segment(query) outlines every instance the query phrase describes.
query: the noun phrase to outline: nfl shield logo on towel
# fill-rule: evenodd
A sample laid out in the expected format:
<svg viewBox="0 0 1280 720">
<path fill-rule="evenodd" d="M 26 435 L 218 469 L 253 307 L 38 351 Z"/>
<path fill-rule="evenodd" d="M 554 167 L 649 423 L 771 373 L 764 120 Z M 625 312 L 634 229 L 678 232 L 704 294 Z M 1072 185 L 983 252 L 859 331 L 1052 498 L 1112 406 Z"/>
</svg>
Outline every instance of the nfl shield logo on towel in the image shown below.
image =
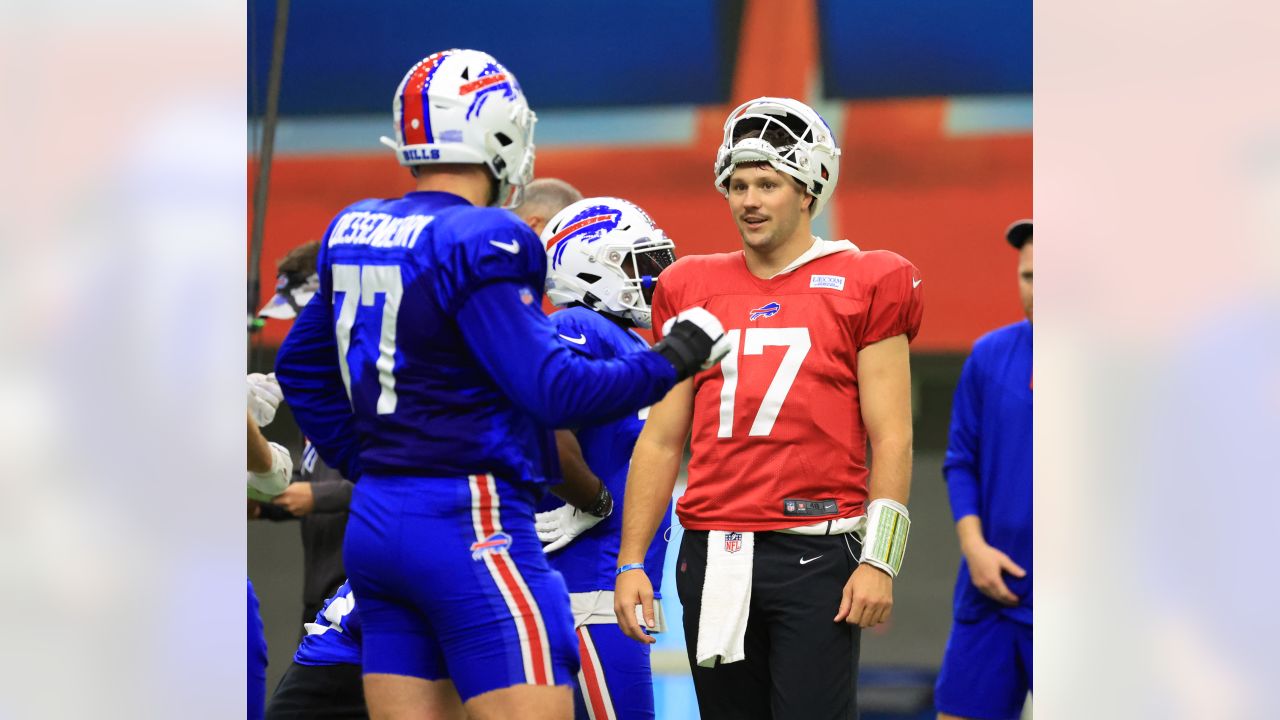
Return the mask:
<svg viewBox="0 0 1280 720">
<path fill-rule="evenodd" d="M 725 551 L 728 553 L 736 553 L 742 548 L 742 533 L 738 532 L 728 532 L 725 536 Z"/>
</svg>

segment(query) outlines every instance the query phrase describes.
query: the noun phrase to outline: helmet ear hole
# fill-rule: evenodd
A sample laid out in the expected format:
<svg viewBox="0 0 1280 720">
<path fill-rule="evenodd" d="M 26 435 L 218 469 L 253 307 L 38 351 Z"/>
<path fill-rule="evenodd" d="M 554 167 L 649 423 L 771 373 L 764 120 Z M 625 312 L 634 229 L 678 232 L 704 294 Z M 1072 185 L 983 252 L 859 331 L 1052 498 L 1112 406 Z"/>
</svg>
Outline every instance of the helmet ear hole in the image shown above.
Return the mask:
<svg viewBox="0 0 1280 720">
<path fill-rule="evenodd" d="M 500 132 L 496 132 L 494 137 L 498 141 L 501 146 L 505 147 L 509 145 L 513 142 L 511 138 L 504 133 Z"/>
<path fill-rule="evenodd" d="M 577 274 L 577 278 L 589 284 L 596 284 L 601 278 L 601 276 L 583 272 Z"/>
</svg>

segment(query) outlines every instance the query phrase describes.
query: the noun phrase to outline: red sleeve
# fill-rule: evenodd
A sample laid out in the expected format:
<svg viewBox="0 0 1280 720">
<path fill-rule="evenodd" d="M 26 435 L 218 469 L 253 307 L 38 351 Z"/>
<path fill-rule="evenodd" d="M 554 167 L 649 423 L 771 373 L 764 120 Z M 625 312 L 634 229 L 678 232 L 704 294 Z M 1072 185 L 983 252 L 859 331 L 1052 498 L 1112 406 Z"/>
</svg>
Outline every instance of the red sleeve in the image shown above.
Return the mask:
<svg viewBox="0 0 1280 720">
<path fill-rule="evenodd" d="M 905 334 L 910 342 L 918 333 L 923 313 L 922 278 L 919 271 L 909 262 L 895 255 L 897 262 L 879 277 L 872 289 L 865 328 L 858 345 L 859 350 L 878 341 Z"/>
</svg>

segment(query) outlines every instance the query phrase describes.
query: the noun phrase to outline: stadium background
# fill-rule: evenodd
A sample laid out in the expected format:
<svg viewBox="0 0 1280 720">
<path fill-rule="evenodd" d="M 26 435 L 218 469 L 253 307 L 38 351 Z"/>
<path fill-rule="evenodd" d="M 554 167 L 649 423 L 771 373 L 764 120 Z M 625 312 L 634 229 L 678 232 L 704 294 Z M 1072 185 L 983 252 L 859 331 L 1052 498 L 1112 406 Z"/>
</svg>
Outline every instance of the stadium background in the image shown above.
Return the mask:
<svg viewBox="0 0 1280 720">
<path fill-rule="evenodd" d="M 959 557 L 940 471 L 952 395 L 962 359 L 978 335 L 1021 318 L 1014 279 L 1015 257 L 1000 238 L 1009 221 L 1032 214 L 1031 4 L 1026 0 L 991 0 L 967 5 L 938 0 L 658 0 L 640 5 L 564 0 L 553 2 L 421 3 L 393 0 L 358 7 L 334 0 L 293 3 L 289 17 L 262 252 L 261 301 L 274 285 L 274 262 L 293 246 L 320 236 L 335 212 L 358 198 L 403 194 L 411 180 L 376 138 L 390 132 L 390 97 L 405 68 L 431 51 L 465 46 L 488 51 L 515 72 L 538 116 L 536 175 L 566 179 L 588 195 L 617 195 L 643 206 L 676 242 L 680 255 L 736 250 L 740 242 L 720 195 L 712 187 L 711 167 L 726 112 L 744 100 L 761 95 L 794 96 L 815 105 L 835 131 L 844 153 L 835 197 L 817 223 L 818 235 L 898 252 L 917 264 L 925 280 L 926 314 L 912 357 L 917 451 L 912 496 L 913 528 L 910 558 L 897 584 L 893 622 L 863 636 L 863 717 L 929 717 L 931 687 L 950 625 L 951 592 Z M 259 591 L 270 646 L 269 689 L 274 688 L 296 645 L 301 604 L 301 548 L 296 524 L 256 522 L 249 524 L 249 573 Z M 249 191 L 254 189 L 276 4 L 249 2 Z M 673 628 L 655 654 L 659 718 L 697 717 L 673 591 L 667 601 Z M 286 328 L 273 321 L 253 337 L 250 366 L 266 371 Z M 300 451 L 301 441 L 287 411 L 266 432 Z"/>
</svg>

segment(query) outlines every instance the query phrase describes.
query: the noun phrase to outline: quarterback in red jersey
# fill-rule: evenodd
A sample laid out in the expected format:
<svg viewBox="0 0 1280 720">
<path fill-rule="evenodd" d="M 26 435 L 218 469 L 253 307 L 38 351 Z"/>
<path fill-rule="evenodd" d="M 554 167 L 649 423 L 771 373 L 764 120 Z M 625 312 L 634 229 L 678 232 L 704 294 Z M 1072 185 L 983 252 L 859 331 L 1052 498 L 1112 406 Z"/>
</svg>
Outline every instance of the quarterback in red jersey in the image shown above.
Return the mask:
<svg viewBox="0 0 1280 720">
<path fill-rule="evenodd" d="M 702 718 L 855 717 L 859 629 L 886 621 L 892 606 L 892 586 L 906 546 L 912 441 L 908 343 L 917 333 L 922 316 L 921 275 L 911 263 L 890 251 L 862 251 L 849 241 L 828 241 L 811 235 L 811 220 L 831 197 L 838 177 L 839 150 L 825 121 L 803 102 L 762 97 L 730 114 L 716 164 L 716 185 L 726 197 L 743 241 L 741 252 L 685 257 L 661 273 L 653 305 L 655 335 L 684 307 L 702 306 L 721 318 L 733 348 L 718 369 L 698 373 L 653 407 L 635 448 L 627 485 L 615 604 L 620 624 L 632 638 L 652 643 L 639 623 L 652 624 L 652 592 L 641 562 L 673 489 L 686 439 L 692 437 L 687 490 L 676 506 L 685 533 L 677 563 L 677 587 L 685 609 L 686 641 Z M 875 459 L 868 470 L 867 443 Z"/>
</svg>

